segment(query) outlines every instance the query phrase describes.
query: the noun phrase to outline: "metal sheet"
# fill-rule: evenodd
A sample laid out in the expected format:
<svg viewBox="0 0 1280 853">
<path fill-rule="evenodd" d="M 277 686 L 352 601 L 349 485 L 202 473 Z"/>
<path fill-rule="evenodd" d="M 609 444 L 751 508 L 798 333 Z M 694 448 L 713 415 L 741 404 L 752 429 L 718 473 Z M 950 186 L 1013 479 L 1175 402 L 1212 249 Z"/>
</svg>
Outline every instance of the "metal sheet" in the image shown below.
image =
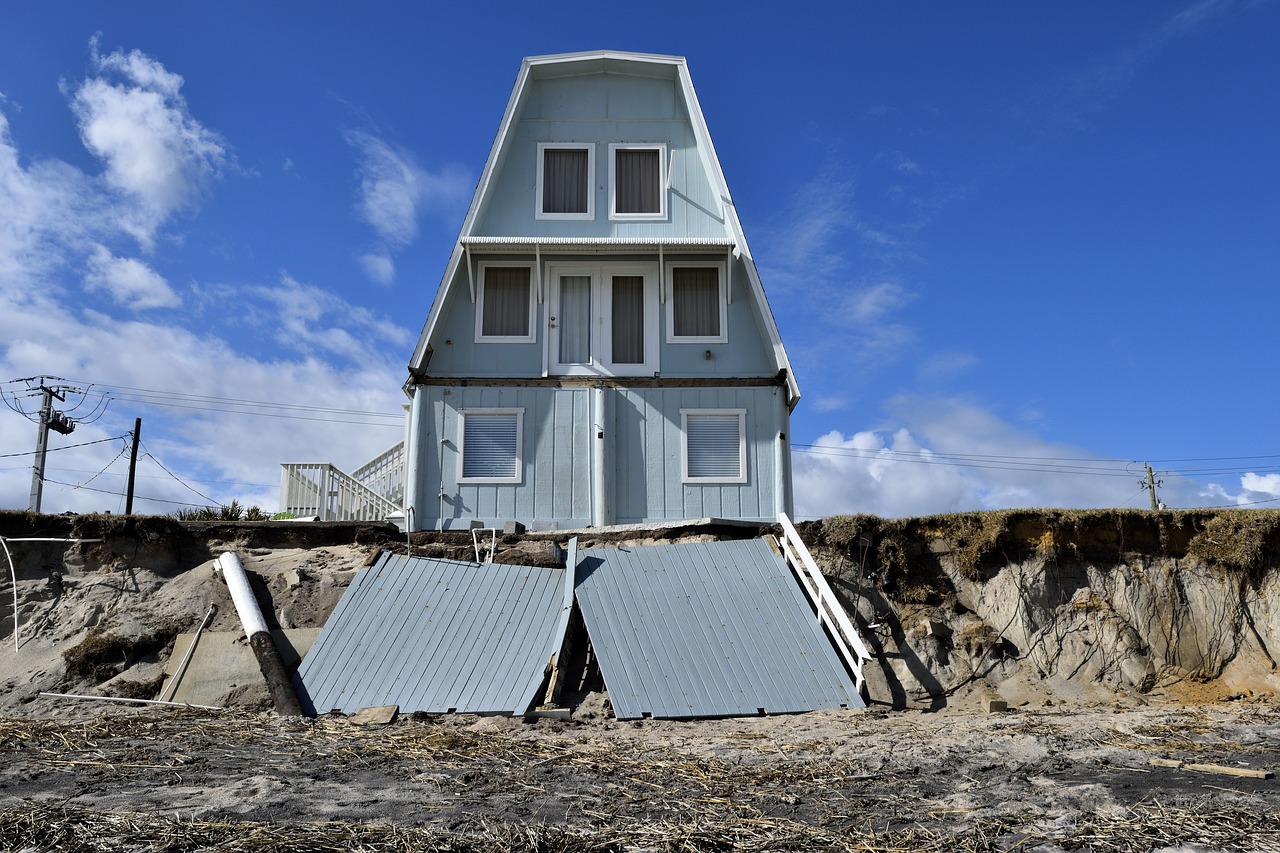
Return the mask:
<svg viewBox="0 0 1280 853">
<path fill-rule="evenodd" d="M 616 714 L 621 720 L 647 716 L 673 718 L 737 716 L 863 706 L 863 702 L 788 566 L 763 539 L 754 540 L 583 550 L 578 562 L 577 599 Z"/>
<path fill-rule="evenodd" d="M 559 649 L 563 637 L 556 636 L 563 608 L 566 570 L 421 558 L 385 553 L 373 567 L 356 575 L 299 668 L 296 681 L 305 711 L 323 713 L 334 709 L 349 713 L 364 707 L 396 704 L 404 711 L 519 714 L 526 711 L 551 655 Z"/>
</svg>

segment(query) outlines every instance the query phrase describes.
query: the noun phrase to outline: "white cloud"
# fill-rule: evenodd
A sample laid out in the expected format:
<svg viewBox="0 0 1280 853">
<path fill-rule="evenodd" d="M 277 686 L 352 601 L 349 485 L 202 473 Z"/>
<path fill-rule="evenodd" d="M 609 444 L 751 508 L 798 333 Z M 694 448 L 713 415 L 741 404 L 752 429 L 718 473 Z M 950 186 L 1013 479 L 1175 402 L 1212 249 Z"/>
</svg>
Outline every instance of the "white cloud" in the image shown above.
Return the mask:
<svg viewBox="0 0 1280 853">
<path fill-rule="evenodd" d="M 1241 477 L 1241 485 L 1244 490 L 1252 494 L 1269 497 L 1280 497 L 1280 474 L 1275 473 L 1263 475 L 1248 473 Z"/>
<path fill-rule="evenodd" d="M 141 261 L 135 259 L 114 257 L 105 247 L 97 245 L 86 263 L 85 286 L 88 291 L 106 291 L 117 304 L 134 310 L 176 307 L 181 306 L 181 300 L 169 286 L 165 279 Z"/>
<path fill-rule="evenodd" d="M 256 358 L 216 333 L 138 320 L 123 320 L 93 312 L 82 313 L 62 301 L 41 294 L 24 301 L 10 291 L 0 295 L 0 378 L 46 374 L 68 377 L 73 383 L 179 392 L 195 398 L 178 402 L 182 408 L 154 407 L 124 391 L 97 423 L 79 428 L 72 437 L 55 439 L 54 446 L 128 433 L 136 416 L 144 417 L 143 442 L 169 469 L 199 482 L 196 488 L 224 503 L 232 498 L 274 509 L 280 461 L 331 461 L 349 471 L 401 439 L 402 355 L 409 332 L 316 289 L 288 281 L 274 289 L 276 300 L 253 300 L 254 291 L 232 291 L 223 296 L 228 307 L 257 303 L 262 324 L 304 332 L 295 354 Z M 84 481 L 113 458 L 115 445 L 98 445 L 51 454 L 52 478 L 74 484 Z M 115 498 L 95 492 L 51 486 L 46 492 L 45 511 L 115 509 Z M 207 503 L 147 461 L 139 469 L 153 479 L 140 482 L 138 495 L 182 502 Z M 0 466 L 0 506 L 26 506 L 30 480 L 30 458 L 19 457 L 13 466 Z M 300 412 L 308 420 L 280 419 L 281 410 L 235 405 L 226 400 L 263 400 L 275 404 L 390 413 L 391 419 L 368 419 L 335 412 Z M 0 454 L 30 451 L 35 429 L 1 408 Z M 120 489 L 118 466 L 93 485 Z M 176 505 L 151 502 L 138 505 L 141 511 L 170 512 Z M 384 348 L 365 342 L 381 334 Z M 332 421 L 374 421 L 370 426 Z"/>
<path fill-rule="evenodd" d="M 344 136 L 358 156 L 357 176 L 359 180 L 356 209 L 361 219 L 372 227 L 381 245 L 380 251 L 369 253 L 360 260 L 371 280 L 388 285 L 394 273 L 389 252 L 407 247 L 418 237 L 418 220 L 427 211 L 442 208 L 449 209 L 470 196 L 471 183 L 463 171 L 449 166 L 436 173 L 424 169 L 410 152 L 390 145 L 380 138 L 363 131 L 348 131 Z"/>
<path fill-rule="evenodd" d="M 846 513 L 866 513 L 894 517 L 1001 508 L 1133 506 L 1135 497 L 1141 497 L 1136 475 L 1129 476 L 1124 461 L 1096 461 L 1098 456 L 1079 448 L 1048 442 L 1009 423 L 982 406 L 963 398 L 926 398 L 902 396 L 888 402 L 892 425 L 882 429 L 857 431 L 847 436 L 836 430 L 819 438 L 812 449 L 800 449 L 793 456 L 797 516 L 804 518 Z"/>
<path fill-rule="evenodd" d="M 401 349 L 407 348 L 412 341 L 407 330 L 375 315 L 367 309 L 352 305 L 329 291 L 302 283 L 285 273 L 276 286 L 252 288 L 251 292 L 263 305 L 273 307 L 274 311 L 264 318 L 266 325 L 273 329 L 278 344 L 304 355 L 323 355 L 347 360 L 355 364 L 373 361 L 388 345 Z"/>
<path fill-rule="evenodd" d="M 395 278 L 395 263 L 387 253 L 369 253 L 360 257 L 359 261 L 368 278 L 378 284 L 389 285 L 393 283 Z"/>
<path fill-rule="evenodd" d="M 89 413 L 96 391 L 105 385 L 120 389 L 97 421 L 80 424 L 72 436 L 52 438 L 44 510 L 118 510 L 124 475 L 118 453 L 135 417 L 143 417 L 143 445 L 167 467 L 194 484 L 201 496 L 179 483 L 146 456 L 139 462 L 138 512 L 170 512 L 180 503 L 239 500 L 275 509 L 280 461 L 329 461 L 350 470 L 401 439 L 403 358 L 413 336 L 391 321 L 286 275 L 269 287 L 195 283 L 189 311 L 160 321 L 133 313 L 145 308 L 177 307 L 180 299 L 151 265 L 121 255 L 118 244 L 136 239 L 148 248 L 169 216 L 198 202 L 202 188 L 229 162 L 224 143 L 192 118 L 180 95 L 182 79 L 137 50 L 101 56 L 93 49 L 94 74 L 69 97 L 87 147 L 107 164 L 104 177 L 92 176 L 62 161 L 21 157 L 5 115 L 0 111 L 0 386 L 10 393 L 27 389 L 10 378 L 53 374 L 90 390 Z M 35 426 L 21 415 L 0 406 L 0 507 L 27 507 Z M 274 335 L 289 348 L 264 347 L 260 356 L 226 334 L 246 324 L 261 336 Z M 67 283 L 83 276 L 86 289 L 107 295 L 99 308 L 89 309 Z M 191 395 L 175 405 L 155 406 L 146 395 L 124 389 L 150 389 Z M 306 419 L 281 419 L 282 410 L 229 402 L 263 399 L 276 406 L 316 407 L 290 410 Z M 356 416 L 345 410 L 388 413 L 387 419 Z"/>
<path fill-rule="evenodd" d="M 92 59 L 99 76 L 83 80 L 70 100 L 85 148 L 104 162 L 106 183 L 132 202 L 122 213 L 122 227 L 145 248 L 152 247 L 157 229 L 174 212 L 190 208 L 198 201 L 203 190 L 228 162 L 228 153 L 220 136 L 194 120 L 181 93 L 182 77 L 166 70 L 159 62 L 136 50 L 99 55 L 96 38 L 91 44 Z"/>
</svg>

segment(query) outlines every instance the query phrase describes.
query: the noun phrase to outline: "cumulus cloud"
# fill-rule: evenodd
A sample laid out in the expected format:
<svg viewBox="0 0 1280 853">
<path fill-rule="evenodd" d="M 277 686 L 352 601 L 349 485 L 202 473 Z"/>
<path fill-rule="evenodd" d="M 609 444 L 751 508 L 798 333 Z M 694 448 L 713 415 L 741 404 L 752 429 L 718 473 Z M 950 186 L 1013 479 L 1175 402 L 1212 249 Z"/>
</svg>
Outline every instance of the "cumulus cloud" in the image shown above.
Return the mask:
<svg viewBox="0 0 1280 853">
<path fill-rule="evenodd" d="M 107 385 L 117 390 L 99 420 L 78 425 L 72 441 L 52 437 L 44 510 L 118 510 L 124 475 L 118 457 L 135 417 L 144 416 L 144 454 L 138 468 L 139 511 L 168 512 L 183 503 L 238 500 L 274 509 L 281 460 L 329 461 L 350 470 L 400 440 L 404 353 L 413 336 L 388 319 L 286 275 L 267 285 L 194 282 L 188 311 L 157 318 L 147 310 L 180 307 L 183 302 L 153 264 L 130 257 L 121 244 L 150 248 L 171 216 L 197 205 L 209 183 L 231 162 L 226 143 L 192 117 L 181 95 L 183 78 L 139 50 L 102 54 L 91 44 L 92 73 L 82 84 L 63 84 L 85 147 L 105 165 L 99 176 L 59 160 L 23 155 L 0 108 L 0 385 L 10 400 L 30 389 L 10 378 L 54 374 L 96 394 Z M 0 507 L 26 507 L 36 426 L 22 415 L 0 405 L 0 453 L 10 457 L 0 468 Z M 255 354 L 252 334 L 239 341 L 244 327 L 290 345 Z M 105 299 L 91 307 L 72 290 L 76 281 Z M 154 391 L 185 395 L 157 407 Z M 159 467 L 161 463 L 193 485 L 184 484 Z M 340 410 L 387 413 L 358 417 Z"/>
<path fill-rule="evenodd" d="M 887 402 L 890 425 L 846 434 L 836 430 L 819 438 L 811 448 L 798 448 L 793 459 L 797 516 L 802 518 L 844 513 L 865 513 L 897 517 L 959 511 L 1028 507 L 1095 507 L 1131 505 L 1141 493 L 1124 460 L 1105 460 L 1082 449 L 1047 441 L 1008 422 L 980 404 L 961 398 L 903 396 Z"/>
<path fill-rule="evenodd" d="M 183 77 L 166 70 L 161 63 L 137 50 L 100 55 L 96 38 L 91 44 L 91 56 L 97 75 L 84 80 L 75 90 L 70 102 L 85 148 L 104 162 L 106 183 L 132 202 L 121 225 L 144 247 L 152 246 L 158 227 L 174 212 L 194 207 L 208 183 L 222 171 L 230 156 L 220 135 L 206 128 L 191 115 L 181 92 Z"/>
<path fill-rule="evenodd" d="M 209 297 L 225 303 L 217 313 L 227 317 L 249 302 L 257 304 L 263 327 L 301 329 L 307 337 L 293 351 L 257 358 L 211 328 L 192 329 L 140 319 L 121 319 L 97 312 L 81 312 L 63 301 L 38 293 L 24 300 L 11 291 L 0 294 L 0 378 L 53 373 L 77 384 L 179 392 L 190 397 L 169 408 L 148 405 L 150 397 L 121 392 L 98 422 L 76 429 L 76 443 L 122 435 L 131 430 L 134 416 L 144 416 L 143 442 L 167 468 L 191 479 L 200 491 L 223 503 L 233 498 L 274 510 L 280 461 L 329 461 L 351 470 L 399 440 L 403 351 L 410 332 L 315 289 L 288 280 L 271 289 L 279 298 L 264 301 L 251 289 L 232 289 Z M 120 447 L 115 442 L 56 453 L 62 442 L 55 436 L 50 478 L 77 486 L 110 462 Z M 162 502 L 209 503 L 145 459 L 140 465 L 139 495 L 160 500 L 142 503 L 142 511 L 170 512 L 175 505 Z M 46 490 L 45 511 L 116 509 L 114 496 L 84 488 L 50 485 Z M 0 506 L 25 506 L 30 482 L 29 459 L 0 469 Z M 30 449 L 35 429 L 19 416 L 0 407 L 0 452 L 21 453 Z M 302 418 L 280 419 L 288 407 L 324 406 L 326 401 L 340 409 L 388 413 L 353 427 L 351 415 L 302 412 Z M 91 487 L 122 488 L 119 465 Z M 387 338 L 383 348 L 367 342 L 373 330 Z M 236 405 L 231 400 L 263 401 L 272 407 Z"/>
<path fill-rule="evenodd" d="M 136 310 L 155 308 L 169 308 L 181 306 L 181 300 L 170 287 L 165 279 L 141 261 L 135 259 L 114 257 L 105 247 L 97 245 L 86 263 L 85 286 L 88 291 L 105 291 L 116 304 Z"/>
<path fill-rule="evenodd" d="M 405 248 L 417 239 L 419 219 L 426 211 L 451 207 L 470 196 L 470 182 L 462 170 L 447 167 L 438 172 L 431 172 L 421 166 L 411 152 L 391 145 L 370 133 L 352 130 L 344 135 L 358 157 L 357 174 L 359 184 L 356 203 L 357 215 L 373 229 L 381 247 L 379 251 L 368 253 L 360 261 L 371 280 L 388 285 L 395 275 L 389 252 Z"/>
</svg>

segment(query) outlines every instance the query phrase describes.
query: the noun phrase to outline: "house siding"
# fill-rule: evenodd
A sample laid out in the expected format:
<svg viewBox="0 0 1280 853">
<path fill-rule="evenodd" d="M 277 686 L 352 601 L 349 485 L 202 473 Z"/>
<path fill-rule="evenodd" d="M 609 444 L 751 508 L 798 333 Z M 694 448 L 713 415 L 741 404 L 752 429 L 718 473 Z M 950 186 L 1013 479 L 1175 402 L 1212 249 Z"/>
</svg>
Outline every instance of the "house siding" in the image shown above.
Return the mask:
<svg viewBox="0 0 1280 853">
<path fill-rule="evenodd" d="M 410 365 L 411 420 L 408 439 L 406 499 L 413 528 L 464 528 L 476 519 L 493 525 L 510 519 L 546 529 L 704 517 L 772 520 L 791 503 L 787 423 L 800 394 L 732 202 L 683 58 L 607 52 L 526 59 Z M 683 409 L 743 412 L 745 474 L 724 482 L 683 482 Z M 459 418 L 461 409 L 521 410 L 520 482 L 499 467 L 490 482 L 458 482 Z M 610 219 L 611 146 L 663 145 L 661 216 Z M 540 216 L 538 186 L 539 145 L 585 147 L 592 152 L 592 212 Z M 528 336 L 510 306 L 499 301 L 504 339 L 477 340 L 476 320 L 487 265 L 528 265 L 533 296 Z M 698 313 L 705 335 L 669 341 L 672 267 L 682 264 L 718 267 L 725 296 L 718 328 L 710 320 L 709 303 L 681 299 L 682 309 Z M 643 324 L 634 323 L 635 305 L 612 312 L 614 293 L 628 294 L 626 282 L 617 291 L 609 275 L 643 277 Z M 590 298 L 575 290 L 564 303 L 556 297 L 562 276 L 591 276 Z M 565 335 L 565 364 L 554 349 Z M 489 448 L 505 461 L 503 440 Z M 644 347 L 635 347 L 642 324 Z"/>
<path fill-rule="evenodd" d="M 474 518 L 496 527 L 511 519 L 531 527 L 571 529 L 599 522 L 593 518 L 593 444 L 599 419 L 593 409 L 593 387 L 526 387 L 420 386 L 415 392 L 423 396 L 412 447 L 417 448 L 410 485 L 414 500 L 419 528 L 465 529 Z M 766 386 L 722 388 L 604 388 L 604 434 L 606 466 L 602 476 L 607 523 L 634 523 L 652 520 L 710 517 L 771 520 L 784 508 L 785 496 L 779 497 L 778 443 L 787 430 L 788 415 L 783 387 Z M 458 434 L 461 409 L 523 409 L 522 478 L 519 484 L 458 483 Z M 682 482 L 682 409 L 745 409 L 746 483 L 690 484 Z"/>
<path fill-rule="evenodd" d="M 475 342 L 475 306 L 470 301 L 470 283 L 464 261 L 449 289 L 429 366 L 432 375 L 455 377 L 530 378 L 543 376 L 548 328 L 552 309 L 544 294 L 549 293 L 548 269 L 560 265 L 588 262 L 606 264 L 648 264 L 658 271 L 658 254 L 611 254 L 606 258 L 543 253 L 541 259 L 544 300 L 535 306 L 534 343 Z M 747 273 L 741 260 L 734 259 L 728 278 L 732 300 L 727 307 L 727 343 L 667 343 L 667 312 L 658 311 L 658 372 L 665 377 L 677 378 L 746 377 L 772 377 L 778 370 L 761 324 L 759 315 L 747 291 Z M 489 255 L 472 259 L 473 273 L 479 288 L 479 263 L 533 263 L 534 255 L 523 255 Z M 665 253 L 665 262 L 725 262 L 726 254 L 702 255 Z"/>
<path fill-rule="evenodd" d="M 512 132 L 505 159 L 493 180 L 491 194 L 472 232 L 476 236 L 639 237 L 656 239 L 679 237 L 722 237 L 727 234 L 722 202 L 714 193 L 687 116 L 677 96 L 676 81 L 614 74 L 600 77 L 559 78 L 532 82 L 525 113 Z M 666 144 L 672 184 L 667 192 L 668 216 L 664 221 L 617 221 L 609 219 L 609 144 L 621 141 Z M 589 143 L 595 146 L 595 217 L 591 220 L 545 220 L 536 218 L 537 145 L 541 142 Z"/>
</svg>

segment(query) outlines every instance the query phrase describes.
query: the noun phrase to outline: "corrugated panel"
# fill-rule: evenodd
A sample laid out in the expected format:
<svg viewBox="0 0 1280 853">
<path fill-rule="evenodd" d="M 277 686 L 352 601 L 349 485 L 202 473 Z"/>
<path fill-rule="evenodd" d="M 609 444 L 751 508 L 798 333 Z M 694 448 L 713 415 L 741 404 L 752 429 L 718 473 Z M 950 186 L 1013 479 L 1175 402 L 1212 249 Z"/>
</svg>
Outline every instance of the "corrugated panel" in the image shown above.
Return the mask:
<svg viewBox="0 0 1280 853">
<path fill-rule="evenodd" d="M 527 709 L 551 655 L 559 649 L 562 637 L 555 636 L 563 607 L 565 570 L 421 558 L 385 553 L 373 567 L 356 575 L 298 670 L 297 682 L 304 709 L 324 714 L 334 708 L 348 713 L 364 707 L 396 704 L 404 711 L 522 714 Z"/>
<path fill-rule="evenodd" d="M 787 565 L 762 539 L 755 540 L 584 550 L 578 564 L 576 594 L 616 714 L 621 720 L 646 716 L 674 718 L 753 715 L 863 706 L 863 702 Z"/>
</svg>

